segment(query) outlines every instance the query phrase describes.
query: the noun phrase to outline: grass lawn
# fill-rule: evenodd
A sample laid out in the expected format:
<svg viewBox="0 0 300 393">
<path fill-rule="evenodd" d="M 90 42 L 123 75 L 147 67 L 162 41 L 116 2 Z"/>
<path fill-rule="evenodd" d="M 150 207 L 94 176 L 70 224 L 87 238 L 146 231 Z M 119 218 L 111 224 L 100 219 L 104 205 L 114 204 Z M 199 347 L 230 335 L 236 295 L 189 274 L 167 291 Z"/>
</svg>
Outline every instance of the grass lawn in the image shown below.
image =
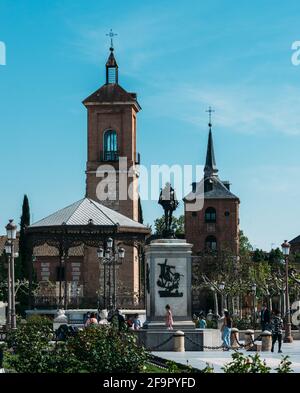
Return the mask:
<svg viewBox="0 0 300 393">
<path fill-rule="evenodd" d="M 146 370 L 144 370 L 144 373 L 162 373 L 169 372 L 165 369 L 163 369 L 151 363 L 148 363 L 148 362 L 144 365 L 146 366 Z"/>
</svg>

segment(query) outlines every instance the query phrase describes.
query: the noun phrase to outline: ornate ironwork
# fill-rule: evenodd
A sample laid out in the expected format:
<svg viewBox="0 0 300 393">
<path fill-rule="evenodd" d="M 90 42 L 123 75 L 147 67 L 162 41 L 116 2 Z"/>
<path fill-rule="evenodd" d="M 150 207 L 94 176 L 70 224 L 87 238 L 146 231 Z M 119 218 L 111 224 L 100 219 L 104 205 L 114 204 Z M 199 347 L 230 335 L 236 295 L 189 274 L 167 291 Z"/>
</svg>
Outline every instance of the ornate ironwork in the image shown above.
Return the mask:
<svg viewBox="0 0 300 393">
<path fill-rule="evenodd" d="M 89 247 L 97 248 L 104 245 L 109 237 L 113 238 L 118 245 L 123 245 L 136 248 L 140 250 L 145 245 L 145 238 L 149 233 L 148 229 L 130 228 L 121 227 L 117 225 L 107 226 L 95 226 L 91 220 L 87 225 L 77 226 L 71 225 L 31 227 L 27 228 L 25 233 L 28 246 L 32 250 L 36 247 L 46 244 L 57 249 L 61 268 L 67 264 L 70 249 L 82 245 Z M 59 298 L 59 304 L 62 308 L 62 302 L 64 302 L 64 308 L 67 308 L 67 295 L 66 290 L 67 286 L 65 284 L 65 294 L 62 293 L 62 277 L 60 277 Z M 29 307 L 33 307 L 32 271 L 33 267 L 31 265 L 29 293 L 31 294 Z"/>
</svg>

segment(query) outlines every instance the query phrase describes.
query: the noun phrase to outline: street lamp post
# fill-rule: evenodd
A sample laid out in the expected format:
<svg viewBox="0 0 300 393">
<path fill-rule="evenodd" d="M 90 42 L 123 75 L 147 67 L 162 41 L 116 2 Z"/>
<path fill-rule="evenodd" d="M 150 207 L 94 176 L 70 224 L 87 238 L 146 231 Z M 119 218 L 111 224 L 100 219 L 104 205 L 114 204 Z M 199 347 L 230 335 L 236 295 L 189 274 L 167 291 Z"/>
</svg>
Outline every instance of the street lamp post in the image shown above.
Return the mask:
<svg viewBox="0 0 300 393">
<path fill-rule="evenodd" d="M 100 262 L 103 266 L 104 274 L 103 289 L 104 307 L 107 308 L 107 291 L 106 284 L 108 284 L 108 290 L 109 308 L 116 309 L 117 297 L 117 265 L 121 265 L 123 261 L 125 256 L 125 252 L 124 248 L 118 248 L 114 243 L 112 238 L 107 239 L 105 250 L 102 248 L 97 249 L 97 255 Z M 108 270 L 108 283 L 107 280 L 107 268 Z M 99 275 L 99 287 L 101 277 Z"/>
<path fill-rule="evenodd" d="M 16 319 L 15 296 L 15 280 L 14 259 L 19 256 L 14 250 L 14 242 L 16 238 L 17 231 L 17 227 L 14 223 L 12 218 L 6 226 L 7 238 L 6 251 L 8 255 L 9 259 L 9 264 L 8 268 L 10 273 L 8 276 L 9 285 L 9 292 L 8 294 L 10 301 L 11 310 L 9 314 L 10 318 L 10 325 L 9 325 L 12 330 L 16 329 Z"/>
<path fill-rule="evenodd" d="M 293 342 L 293 338 L 291 332 L 291 318 L 290 311 L 289 290 L 289 285 L 288 278 L 289 268 L 288 264 L 289 260 L 290 245 L 286 239 L 282 245 L 282 251 L 284 255 L 285 261 L 285 282 L 286 280 L 285 290 L 286 320 L 285 335 L 284 342 L 288 343 L 292 343 Z"/>
<path fill-rule="evenodd" d="M 252 289 L 253 297 L 253 328 L 255 328 L 256 316 L 256 291 L 257 287 L 255 283 L 253 283 L 251 289 Z"/>
<path fill-rule="evenodd" d="M 11 315 L 12 311 L 11 306 L 11 284 L 12 286 L 11 279 L 11 270 L 10 265 L 11 265 L 10 261 L 11 245 L 9 241 L 7 240 L 5 244 L 5 252 L 7 257 L 7 261 L 8 279 L 8 300 L 7 305 L 8 303 L 7 321 L 6 326 L 7 326 L 7 330 L 10 330 L 11 328 Z"/>
</svg>

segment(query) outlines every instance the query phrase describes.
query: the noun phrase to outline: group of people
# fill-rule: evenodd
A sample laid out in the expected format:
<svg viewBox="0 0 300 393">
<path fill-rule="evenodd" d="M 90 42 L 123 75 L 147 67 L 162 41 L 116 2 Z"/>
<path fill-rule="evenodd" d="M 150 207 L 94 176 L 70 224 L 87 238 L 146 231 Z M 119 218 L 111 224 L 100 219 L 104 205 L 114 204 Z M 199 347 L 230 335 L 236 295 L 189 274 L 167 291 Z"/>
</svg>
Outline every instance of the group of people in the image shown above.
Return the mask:
<svg viewBox="0 0 300 393">
<path fill-rule="evenodd" d="M 127 318 L 123 315 L 121 309 L 117 309 L 109 313 L 105 310 L 103 310 L 98 313 L 99 317 L 97 317 L 97 313 L 93 312 L 88 312 L 84 324 L 85 328 L 93 326 L 101 325 L 105 325 L 113 323 L 113 324 L 118 325 L 119 330 L 123 330 L 127 328 L 131 330 L 139 330 L 142 326 L 140 319 L 138 314 L 134 314 L 134 315 Z"/>
<path fill-rule="evenodd" d="M 271 313 L 268 309 L 266 304 L 264 304 L 261 310 L 260 316 L 261 324 L 262 331 L 270 330 L 272 334 L 272 346 L 271 351 L 274 352 L 274 348 L 277 341 L 278 341 L 278 352 L 281 353 L 282 342 L 283 320 L 279 311 L 280 310 L 274 310 L 271 317 Z M 228 310 L 224 310 L 224 314 L 222 318 L 220 318 L 221 324 L 221 334 L 223 342 L 223 350 L 229 350 L 231 346 L 231 330 L 233 326 L 233 321 Z M 170 305 L 168 303 L 165 308 L 166 309 L 165 320 L 166 326 L 168 330 L 173 330 L 173 323 L 174 325 L 173 317 Z M 193 320 L 194 318 L 196 328 L 205 329 L 207 326 L 207 324 L 204 316 L 202 312 L 199 317 L 194 316 Z"/>
<path fill-rule="evenodd" d="M 277 341 L 278 341 L 278 353 L 282 353 L 281 346 L 282 348 L 282 335 L 283 327 L 284 323 L 279 310 L 275 310 L 272 312 L 272 316 L 266 305 L 264 304 L 261 311 L 261 323 L 262 331 L 269 330 L 272 334 L 272 343 L 271 352 L 274 352 L 274 348 Z M 230 342 L 232 323 L 232 319 L 229 314 L 230 313 L 225 309 L 224 314 L 223 323 L 221 328 L 224 347 L 225 350 L 228 350 L 230 347 Z"/>
</svg>

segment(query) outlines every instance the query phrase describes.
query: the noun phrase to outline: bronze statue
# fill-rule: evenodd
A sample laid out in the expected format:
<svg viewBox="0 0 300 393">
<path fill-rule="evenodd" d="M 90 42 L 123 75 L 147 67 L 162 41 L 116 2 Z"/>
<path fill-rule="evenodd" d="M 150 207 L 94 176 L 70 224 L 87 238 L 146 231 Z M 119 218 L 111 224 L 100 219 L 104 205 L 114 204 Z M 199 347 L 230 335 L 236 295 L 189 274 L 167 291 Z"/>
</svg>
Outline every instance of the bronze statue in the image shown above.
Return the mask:
<svg viewBox="0 0 300 393">
<path fill-rule="evenodd" d="M 158 203 L 162 206 L 164 210 L 165 220 L 165 227 L 163 232 L 163 236 L 166 237 L 175 237 L 174 233 L 171 228 L 172 224 L 172 220 L 173 212 L 175 211 L 179 204 L 178 200 L 176 198 L 176 194 L 170 183 L 166 183 L 165 187 L 161 190 Z"/>
</svg>

